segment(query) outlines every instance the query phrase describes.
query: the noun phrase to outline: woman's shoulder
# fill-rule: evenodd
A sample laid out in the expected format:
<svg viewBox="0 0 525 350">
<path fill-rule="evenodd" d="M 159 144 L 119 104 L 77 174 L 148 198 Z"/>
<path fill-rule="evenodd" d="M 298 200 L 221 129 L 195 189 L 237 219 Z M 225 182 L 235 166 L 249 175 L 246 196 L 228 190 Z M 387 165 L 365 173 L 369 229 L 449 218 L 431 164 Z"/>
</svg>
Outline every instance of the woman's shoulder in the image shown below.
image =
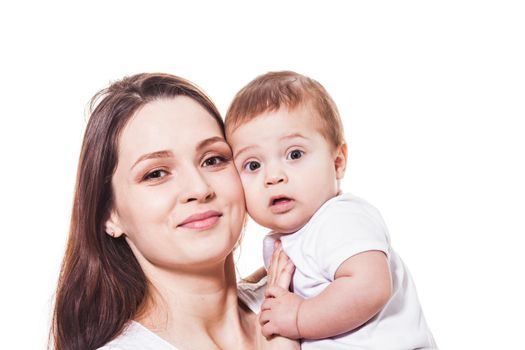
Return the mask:
<svg viewBox="0 0 525 350">
<path fill-rule="evenodd" d="M 97 350 L 177 350 L 176 348 L 150 330 L 135 321 L 131 321 L 120 335 Z M 238 297 L 247 307 L 255 313 L 259 313 L 264 298 L 264 294 L 267 278 L 263 277 L 259 281 L 255 282 L 240 281 L 238 284 Z"/>
<path fill-rule="evenodd" d="M 131 321 L 119 336 L 97 350 L 177 350 L 176 348 L 139 323 L 134 321 Z"/>
</svg>

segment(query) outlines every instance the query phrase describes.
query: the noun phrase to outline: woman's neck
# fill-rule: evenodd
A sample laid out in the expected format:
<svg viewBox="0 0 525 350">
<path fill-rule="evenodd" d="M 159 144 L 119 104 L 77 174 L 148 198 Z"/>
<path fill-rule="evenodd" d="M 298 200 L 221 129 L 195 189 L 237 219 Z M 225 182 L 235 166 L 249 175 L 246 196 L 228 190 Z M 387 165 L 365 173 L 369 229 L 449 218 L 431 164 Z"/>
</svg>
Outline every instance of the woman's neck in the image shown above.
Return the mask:
<svg viewBox="0 0 525 350">
<path fill-rule="evenodd" d="M 248 310 L 239 306 L 237 295 L 236 280 L 232 254 L 222 264 L 197 271 L 169 271 L 151 266 L 144 270 L 150 281 L 150 302 L 146 304 L 145 313 L 136 320 L 169 342 L 181 348 L 210 348 L 214 345 L 218 348 L 234 348 L 240 344 L 250 347 L 250 343 L 253 339 L 255 323 L 255 314 Z"/>
</svg>

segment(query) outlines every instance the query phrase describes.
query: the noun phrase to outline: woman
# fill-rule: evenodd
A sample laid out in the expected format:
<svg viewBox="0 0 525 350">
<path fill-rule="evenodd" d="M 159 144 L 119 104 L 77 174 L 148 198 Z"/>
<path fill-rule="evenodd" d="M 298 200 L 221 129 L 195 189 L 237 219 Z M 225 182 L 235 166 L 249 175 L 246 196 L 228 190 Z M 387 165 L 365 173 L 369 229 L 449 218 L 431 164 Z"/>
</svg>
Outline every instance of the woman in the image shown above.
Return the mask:
<svg viewBox="0 0 525 350">
<path fill-rule="evenodd" d="M 245 217 L 243 193 L 232 159 L 231 151 L 224 138 L 223 122 L 215 106 L 203 92 L 189 82 L 177 77 L 164 74 L 139 74 L 117 82 L 93 97 L 90 118 L 86 129 L 80 157 L 70 232 L 58 286 L 53 320 L 52 335 L 56 349 L 188 349 L 297 349 L 297 343 L 283 338 L 265 339 L 261 334 L 256 315 L 260 301 L 258 285 L 237 289 L 232 252 L 238 241 Z"/>
</svg>

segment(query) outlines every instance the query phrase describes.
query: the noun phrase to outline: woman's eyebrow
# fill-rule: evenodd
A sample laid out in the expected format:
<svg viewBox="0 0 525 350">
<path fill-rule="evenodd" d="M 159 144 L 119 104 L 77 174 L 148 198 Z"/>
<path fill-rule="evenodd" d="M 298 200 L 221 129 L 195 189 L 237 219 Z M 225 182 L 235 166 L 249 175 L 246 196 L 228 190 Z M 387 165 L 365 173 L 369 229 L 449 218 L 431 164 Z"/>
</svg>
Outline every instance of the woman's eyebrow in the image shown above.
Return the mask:
<svg viewBox="0 0 525 350">
<path fill-rule="evenodd" d="M 132 169 L 139 163 L 145 160 L 159 158 L 168 158 L 173 157 L 173 153 L 171 151 L 167 150 L 160 150 L 162 151 L 157 151 L 145 154 L 139 157 L 135 163 L 134 163 L 130 169 Z"/>
<path fill-rule="evenodd" d="M 200 150 L 207 147 L 212 144 L 217 143 L 222 143 L 227 144 L 225 139 L 223 137 L 215 136 L 210 138 L 209 138 L 202 141 L 197 145 L 196 149 L 199 150 Z"/>
<path fill-rule="evenodd" d="M 145 160 L 159 158 L 168 158 L 173 157 L 173 152 L 166 150 L 160 150 L 162 151 L 157 151 L 145 154 L 139 157 L 136 162 L 132 165 L 131 170 L 139 163 Z M 216 136 L 217 137 L 212 137 L 204 140 L 200 142 L 197 146 L 197 150 L 204 148 L 212 144 L 219 142 L 226 144 L 226 142 L 224 138 Z"/>
</svg>

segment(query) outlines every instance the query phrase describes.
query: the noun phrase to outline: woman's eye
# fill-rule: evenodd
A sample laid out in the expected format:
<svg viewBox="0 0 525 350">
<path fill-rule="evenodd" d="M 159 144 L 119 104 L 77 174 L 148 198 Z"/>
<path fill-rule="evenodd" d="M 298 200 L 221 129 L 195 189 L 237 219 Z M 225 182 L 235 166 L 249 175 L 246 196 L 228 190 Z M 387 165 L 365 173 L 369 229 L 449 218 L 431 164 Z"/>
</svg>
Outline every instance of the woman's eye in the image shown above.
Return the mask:
<svg viewBox="0 0 525 350">
<path fill-rule="evenodd" d="M 145 175 L 144 180 L 150 180 L 159 179 L 167 175 L 167 171 L 161 169 L 157 169 L 157 170 L 152 171 Z"/>
<path fill-rule="evenodd" d="M 246 163 L 244 167 L 244 169 L 251 172 L 255 171 L 261 167 L 261 164 L 259 162 L 255 161 L 251 161 L 247 163 Z"/>
<path fill-rule="evenodd" d="M 286 159 L 289 160 L 293 160 L 301 158 L 304 153 L 303 151 L 297 150 L 292 150 L 292 151 L 288 153 Z"/>
<path fill-rule="evenodd" d="M 204 159 L 203 166 L 205 167 L 221 165 L 222 163 L 226 162 L 226 159 L 224 157 L 218 156 L 215 156 L 208 158 L 205 160 Z"/>
</svg>

